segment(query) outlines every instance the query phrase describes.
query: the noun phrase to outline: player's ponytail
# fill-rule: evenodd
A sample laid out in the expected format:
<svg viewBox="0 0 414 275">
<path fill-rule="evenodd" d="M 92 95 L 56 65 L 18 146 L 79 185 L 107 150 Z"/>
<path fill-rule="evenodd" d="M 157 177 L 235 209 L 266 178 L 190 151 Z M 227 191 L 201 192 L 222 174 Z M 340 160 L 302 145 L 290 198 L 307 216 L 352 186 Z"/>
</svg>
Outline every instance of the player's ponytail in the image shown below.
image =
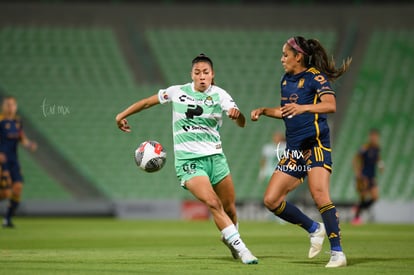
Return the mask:
<svg viewBox="0 0 414 275">
<path fill-rule="evenodd" d="M 304 55 L 303 62 L 305 67 L 313 67 L 327 75 L 327 76 L 330 81 L 334 81 L 347 71 L 353 58 L 348 58 L 342 62 L 342 64 L 338 69 L 335 65 L 335 62 L 332 56 L 330 59 L 325 49 L 319 41 L 315 39 L 309 39 L 307 40 L 301 36 L 297 36 L 292 38 L 288 40 L 288 44 L 292 47 L 292 50 L 296 53 L 300 52 Z"/>
</svg>

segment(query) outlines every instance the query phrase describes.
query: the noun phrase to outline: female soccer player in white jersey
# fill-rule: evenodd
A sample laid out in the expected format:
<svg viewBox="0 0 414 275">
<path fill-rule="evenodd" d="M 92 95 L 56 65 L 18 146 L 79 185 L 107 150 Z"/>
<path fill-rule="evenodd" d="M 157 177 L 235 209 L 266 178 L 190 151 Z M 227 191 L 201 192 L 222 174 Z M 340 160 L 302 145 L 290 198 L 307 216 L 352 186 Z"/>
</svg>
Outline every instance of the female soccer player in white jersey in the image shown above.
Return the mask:
<svg viewBox="0 0 414 275">
<path fill-rule="evenodd" d="M 347 70 L 351 60 L 347 60 L 340 68 L 336 68 L 334 62 L 330 60 L 323 46 L 316 40 L 296 36 L 287 40 L 283 47 L 281 61 L 286 72 L 281 81 L 281 102 L 280 107 L 272 108 L 259 108 L 251 111 L 251 120 L 256 121 L 262 115 L 274 118 L 283 119 L 286 127 L 286 150 L 270 180 L 264 196 L 264 204 L 273 213 L 279 217 L 291 223 L 299 225 L 310 234 L 311 247 L 309 251 L 308 257 L 313 259 L 322 249 L 322 244 L 326 233 L 329 239 L 331 247 L 331 257 L 326 267 L 337 267 L 346 266 L 346 257 L 342 250 L 338 218 L 335 206 L 331 200 L 329 192 L 330 176 L 332 169 L 329 127 L 326 114 L 336 112 L 335 94 L 329 82 L 338 78 Z M 301 183 L 306 175 L 308 178 L 308 185 L 314 201 L 317 206 L 322 217 L 323 223 L 318 223 L 307 216 L 294 205 L 285 200 L 287 194 Z"/>
<path fill-rule="evenodd" d="M 251 253 L 242 240 L 238 231 L 234 188 L 227 161 L 223 152 L 220 137 L 218 130 L 222 123 L 222 113 L 224 112 L 241 127 L 245 127 L 245 118 L 229 94 L 214 84 L 214 76 L 213 63 L 210 58 L 202 53 L 193 59 L 191 73 L 192 83 L 172 86 L 166 89 L 162 89 L 156 94 L 135 103 L 117 115 L 116 120 L 118 126 L 122 131 L 131 132 L 126 117 L 158 104 L 163 104 L 169 102 L 173 103 L 173 134 L 176 172 L 182 186 L 189 191 L 209 208 L 215 223 L 222 234 L 222 240 L 230 249 L 234 258 L 240 258 L 244 264 L 257 264 L 258 260 Z"/>
</svg>

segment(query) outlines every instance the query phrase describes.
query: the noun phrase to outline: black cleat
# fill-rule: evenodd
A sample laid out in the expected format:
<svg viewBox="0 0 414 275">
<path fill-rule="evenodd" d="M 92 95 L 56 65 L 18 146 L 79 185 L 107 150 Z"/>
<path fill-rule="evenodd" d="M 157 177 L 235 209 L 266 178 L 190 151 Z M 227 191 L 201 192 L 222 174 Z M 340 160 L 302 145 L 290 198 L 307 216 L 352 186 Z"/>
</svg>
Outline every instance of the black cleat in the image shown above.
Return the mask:
<svg viewBox="0 0 414 275">
<path fill-rule="evenodd" d="M 5 229 L 14 229 L 15 227 L 13 223 L 11 221 L 3 220 L 2 227 Z"/>
</svg>

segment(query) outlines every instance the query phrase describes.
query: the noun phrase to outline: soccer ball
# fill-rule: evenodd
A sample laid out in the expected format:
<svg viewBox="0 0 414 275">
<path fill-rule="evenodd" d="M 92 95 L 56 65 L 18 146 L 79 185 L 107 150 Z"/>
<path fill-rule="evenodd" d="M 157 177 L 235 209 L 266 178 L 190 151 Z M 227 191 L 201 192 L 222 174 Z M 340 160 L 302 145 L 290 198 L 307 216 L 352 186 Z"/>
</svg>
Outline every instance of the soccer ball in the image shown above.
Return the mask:
<svg viewBox="0 0 414 275">
<path fill-rule="evenodd" d="M 141 143 L 135 151 L 134 158 L 137 165 L 139 167 L 143 170 L 150 173 L 158 171 L 165 165 L 166 161 L 166 152 L 163 147 L 159 142 L 155 141 L 146 141 Z"/>
</svg>

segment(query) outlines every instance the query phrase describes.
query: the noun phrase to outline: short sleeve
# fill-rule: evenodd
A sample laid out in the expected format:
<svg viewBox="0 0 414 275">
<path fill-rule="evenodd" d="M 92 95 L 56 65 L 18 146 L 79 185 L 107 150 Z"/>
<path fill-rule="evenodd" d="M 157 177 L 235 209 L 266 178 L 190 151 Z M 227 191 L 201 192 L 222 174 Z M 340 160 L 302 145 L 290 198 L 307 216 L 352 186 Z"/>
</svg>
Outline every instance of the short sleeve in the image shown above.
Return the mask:
<svg viewBox="0 0 414 275">
<path fill-rule="evenodd" d="M 158 98 L 160 103 L 163 104 L 169 102 L 171 102 L 175 89 L 172 88 L 175 86 L 171 86 L 166 89 L 160 89 L 158 93 Z"/>
<path fill-rule="evenodd" d="M 335 93 L 332 88 L 330 83 L 327 78 L 324 74 L 316 74 L 315 76 L 314 74 L 313 82 L 314 88 L 319 98 L 326 94 L 330 94 L 335 95 Z"/>
<path fill-rule="evenodd" d="M 226 112 L 230 109 L 234 108 L 235 109 L 239 109 L 237 105 L 229 94 L 223 90 L 220 96 L 220 101 L 222 110 Z"/>
</svg>

